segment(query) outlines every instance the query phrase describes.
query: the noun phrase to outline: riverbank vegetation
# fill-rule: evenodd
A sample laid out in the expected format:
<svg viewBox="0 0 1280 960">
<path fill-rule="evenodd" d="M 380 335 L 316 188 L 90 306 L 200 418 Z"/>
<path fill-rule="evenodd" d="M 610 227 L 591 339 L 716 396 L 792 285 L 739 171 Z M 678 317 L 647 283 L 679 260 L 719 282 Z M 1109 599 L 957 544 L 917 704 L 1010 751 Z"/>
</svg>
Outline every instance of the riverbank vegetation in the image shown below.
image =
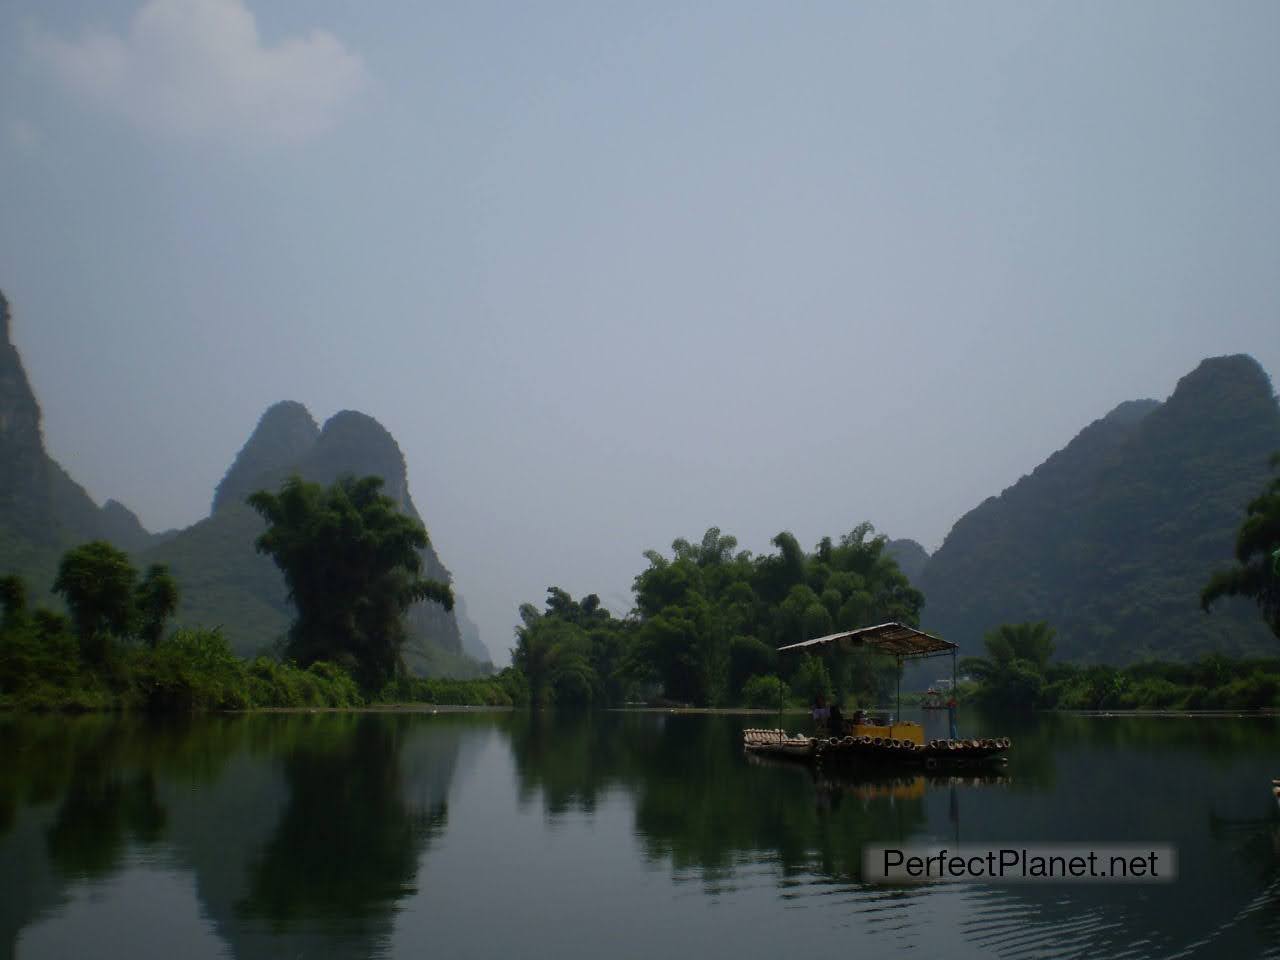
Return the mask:
<svg viewBox="0 0 1280 960">
<path fill-rule="evenodd" d="M 1144 662 L 1122 667 L 1052 663 L 1053 630 L 1044 622 L 1003 625 L 985 636 L 986 657 L 964 659 L 960 669 L 976 682 L 969 698 L 981 706 L 998 709 L 1131 710 L 1247 710 L 1280 708 L 1280 658 L 1235 659 L 1213 654 L 1188 663 Z"/>
<path fill-rule="evenodd" d="M 868 652 L 833 650 L 820 657 L 777 653 L 783 646 L 852 627 L 893 620 L 917 626 L 924 600 L 886 550 L 887 540 L 865 522 L 837 540 L 826 536 L 809 553 L 786 531 L 773 538 L 774 552 L 754 556 L 713 526 L 697 543 L 678 538 L 667 555 L 651 550 L 633 585 L 635 607 L 620 618 L 591 594 L 577 600 L 557 586 L 549 588 L 544 608 L 522 604 L 512 667 L 494 677 L 465 681 L 411 676 L 404 668 L 405 612 L 423 597 L 452 605 L 450 586 L 422 577 L 420 552 L 428 540 L 421 524 L 399 512 L 376 478 L 343 478 L 327 487 L 291 478 L 275 494 L 260 490 L 248 500 L 268 523 L 255 545 L 281 567 L 297 614 L 279 657 L 237 658 L 219 628 L 168 630 L 180 587 L 162 565 L 139 575 L 123 552 L 100 540 L 74 548 L 63 557 L 54 586 L 68 613 L 28 608 L 26 587 L 16 576 L 0 580 L 0 707 L 30 709 L 238 710 L 271 707 L 348 707 L 384 703 L 607 707 L 633 704 L 771 708 L 808 703 L 818 696 L 868 708 L 888 701 L 899 678 L 895 661 Z M 1280 659 L 1232 660 L 1215 654 L 1192 663 L 1141 663 L 1121 668 L 1054 663 L 1054 630 L 1042 622 L 1002 625 L 985 635 L 986 656 L 966 658 L 961 667 L 973 680 L 958 693 L 981 706 L 1006 709 L 1248 709 L 1280 707 Z M 1205 604 L 1231 593 L 1253 596 L 1274 628 L 1276 573 L 1272 554 L 1280 492 L 1279 479 L 1250 508 L 1240 534 L 1239 569 L 1215 575 L 1204 593 Z"/>
<path fill-rule="evenodd" d="M 450 585 L 422 577 L 422 551 L 430 542 L 423 524 L 399 511 L 395 501 L 381 492 L 383 481 L 378 477 L 344 477 L 327 487 L 294 476 L 284 482 L 278 494 L 258 490 L 247 501 L 269 525 L 254 543 L 260 553 L 270 555 L 283 574 L 296 615 L 288 634 L 285 656 L 304 667 L 323 662 L 338 663 L 357 678 L 366 694 L 380 689 L 404 669 L 400 654 L 408 636 L 404 619 L 409 607 L 428 598 L 451 610 L 455 601 Z"/>
<path fill-rule="evenodd" d="M 636 701 L 714 706 L 742 705 L 776 707 L 782 699 L 807 703 L 817 694 L 865 704 L 874 703 L 893 683 L 896 667 L 892 660 L 859 653 L 843 653 L 822 659 L 800 655 L 777 656 L 777 647 L 830 633 L 849 625 L 894 620 L 917 625 L 924 596 L 910 584 L 869 524 L 863 524 L 839 539 L 823 538 L 810 554 L 786 531 L 773 538 L 774 553 L 759 555 L 737 550 L 737 539 L 711 527 L 698 543 L 676 539 L 669 557 L 652 550 L 645 555 L 649 565 L 634 579 L 635 610 L 625 618 L 614 617 L 593 594 L 577 601 L 560 588 L 550 587 L 544 610 L 524 604 L 512 662 L 528 681 L 532 703 L 607 706 Z"/>
<path fill-rule="evenodd" d="M 1261 494 L 1248 504 L 1245 518 L 1236 535 L 1236 566 L 1213 574 L 1201 592 L 1201 606 L 1207 613 L 1219 599 L 1230 596 L 1245 597 L 1256 601 L 1261 614 L 1275 636 L 1280 639 L 1280 473 L 1268 483 Z M 1280 471 L 1280 451 L 1269 460 L 1273 469 Z"/>
<path fill-rule="evenodd" d="M 124 552 L 101 540 L 83 544 L 64 554 L 53 586 L 68 614 L 29 606 L 27 585 L 15 575 L 0 580 L 0 709 L 81 711 L 117 709 L 168 712 L 293 707 L 346 707 L 399 702 L 509 706 L 525 699 L 523 678 L 509 670 L 498 677 L 471 681 L 414 678 L 406 675 L 399 657 L 406 635 L 402 617 L 410 604 L 427 596 L 451 604 L 449 586 L 421 578 L 419 551 L 427 540 L 421 525 L 397 512 L 376 478 L 344 479 L 327 488 L 294 479 L 285 482 L 278 496 L 262 492 L 250 499 L 269 524 L 256 545 L 280 564 L 299 612 L 280 661 L 267 655 L 245 660 L 235 655 L 220 628 L 166 629 L 178 603 L 179 586 L 163 565 L 153 565 L 141 577 Z"/>
<path fill-rule="evenodd" d="M 355 707 L 392 703 L 417 703 L 509 706 L 523 701 L 523 683 L 510 670 L 483 680 L 399 677 L 373 693 L 363 691 L 348 670 L 327 661 L 317 661 L 305 667 L 264 656 L 246 660 L 235 655 L 220 629 L 185 629 L 174 631 L 152 647 L 132 640 L 116 643 L 109 657 L 92 663 L 84 658 L 66 618 L 42 609 L 17 617 L 6 602 L 4 621 L 0 626 L 0 709 L 59 711 L 133 710 L 159 712 L 293 708 Z M 12 590 L 12 579 L 3 582 Z"/>
</svg>

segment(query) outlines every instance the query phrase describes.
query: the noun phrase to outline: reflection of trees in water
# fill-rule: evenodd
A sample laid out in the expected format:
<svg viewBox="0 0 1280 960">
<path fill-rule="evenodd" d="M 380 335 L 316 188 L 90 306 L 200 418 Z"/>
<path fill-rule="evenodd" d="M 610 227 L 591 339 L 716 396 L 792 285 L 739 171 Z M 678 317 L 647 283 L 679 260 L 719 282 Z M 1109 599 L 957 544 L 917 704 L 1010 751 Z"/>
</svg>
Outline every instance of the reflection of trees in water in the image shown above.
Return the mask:
<svg viewBox="0 0 1280 960">
<path fill-rule="evenodd" d="M 1110 843 L 1172 843 L 1178 851 L 1178 882 L 1167 885 L 1014 885 L 978 888 L 963 927 L 968 938 L 1001 957 L 1031 956 L 1046 950 L 1093 956 L 1182 954 L 1191 957 L 1256 956 L 1278 927 L 1275 892 L 1280 876 L 1280 854 L 1275 845 L 1277 821 L 1268 804 L 1263 773 L 1272 757 L 1280 723 L 1270 718 L 1232 719 L 1049 715 L 1027 720 L 1016 731 L 1010 771 L 1015 789 L 993 792 L 963 809 L 964 841 L 1022 841 L 1094 845 Z M 1049 778 L 1026 777 L 1047 767 Z"/>
<path fill-rule="evenodd" d="M 512 744 L 522 800 L 540 793 L 548 815 L 554 817 L 575 809 L 590 812 L 610 789 L 625 789 L 634 796 L 636 829 L 646 855 L 653 860 L 669 860 L 676 871 L 698 869 L 709 882 L 729 876 L 735 863 L 765 855 L 778 863 L 785 875 L 811 869 L 834 876 L 859 877 L 863 845 L 871 841 L 905 839 L 924 822 L 922 798 L 889 793 L 846 796 L 843 791 L 816 790 L 803 767 L 750 767 L 741 753 L 741 720 L 732 717 L 611 713 L 583 716 L 561 713 L 514 714 L 511 719 Z"/>
<path fill-rule="evenodd" d="M 812 874 L 818 882 L 860 880 L 862 851 L 867 844 L 933 838 L 944 844 L 1012 841 L 1088 843 L 1173 842 L 1179 849 L 1181 881 L 1169 886 L 1063 885 L 979 885 L 962 893 L 965 909 L 958 932 L 962 940 L 999 956 L 1166 954 L 1191 946 L 1191 956 L 1258 955 L 1280 930 L 1280 825 L 1259 772 L 1274 753 L 1276 720 L 1225 721 L 1047 716 L 1019 722 L 991 721 L 995 731 L 1014 736 L 1014 758 L 1003 781 L 866 775 L 829 768 L 817 773 L 786 763 L 747 765 L 740 750 L 740 721 L 726 717 L 638 714 L 595 715 L 588 723 L 571 715 L 513 716 L 512 745 L 523 798 L 541 797 L 549 816 L 594 809 L 610 790 L 625 790 L 634 798 L 636 834 L 648 858 L 670 862 L 675 872 L 697 871 L 712 891 L 720 891 L 761 861 L 778 865 L 789 897 L 799 876 Z M 1266 817 L 1225 831 L 1211 824 L 1224 805 L 1268 812 Z M 966 732 L 988 735 L 976 717 Z M 910 892 L 927 897 L 931 887 Z"/>
<path fill-rule="evenodd" d="M 70 876 L 98 877 L 114 872 L 131 840 L 144 846 L 156 842 L 163 833 L 166 815 L 157 799 L 155 778 L 148 770 L 123 779 L 99 757 L 83 759 L 67 788 L 56 818 L 47 835 L 50 857 L 61 873 Z"/>
<path fill-rule="evenodd" d="M 81 879 L 103 879 L 120 870 L 131 847 L 154 845 L 164 837 L 169 813 L 160 796 L 159 780 L 176 770 L 187 776 L 209 776 L 211 759 L 225 754 L 213 744 L 225 741 L 226 725 L 211 724 L 201 736 L 194 736 L 188 724 L 149 724 L 134 718 L 114 716 L 68 717 L 10 717 L 0 719 L 0 737 L 6 745 L 4 770 L 0 777 L 0 806 L 10 811 L 0 830 L 0 939 L 15 944 L 20 932 L 33 921 L 65 901 L 70 885 Z"/>
<path fill-rule="evenodd" d="M 312 743 L 298 748 L 283 760 L 290 797 L 273 835 L 254 864 L 247 894 L 239 906 L 247 917 L 266 917 L 276 931 L 332 922 L 350 930 L 389 919 L 398 900 L 413 891 L 419 858 L 430 838 L 439 833 L 447 816 L 443 800 L 426 810 L 415 810 L 406 803 L 400 768 L 400 753 L 406 731 L 404 720 L 364 715 L 341 742 Z"/>
<path fill-rule="evenodd" d="M 14 944 L 24 928 L 64 901 L 76 878 L 101 879 L 126 868 L 131 848 L 162 843 L 174 862 L 191 867 L 203 910 L 236 956 L 321 955 L 368 956 L 389 929 L 397 902 L 415 887 L 421 853 L 443 827 L 459 742 L 458 728 L 421 717 L 343 715 L 214 717 L 164 724 L 126 717 L 6 718 L 0 731 L 10 749 L 0 784 L 0 808 L 10 811 L 0 839 L 0 937 Z"/>
</svg>

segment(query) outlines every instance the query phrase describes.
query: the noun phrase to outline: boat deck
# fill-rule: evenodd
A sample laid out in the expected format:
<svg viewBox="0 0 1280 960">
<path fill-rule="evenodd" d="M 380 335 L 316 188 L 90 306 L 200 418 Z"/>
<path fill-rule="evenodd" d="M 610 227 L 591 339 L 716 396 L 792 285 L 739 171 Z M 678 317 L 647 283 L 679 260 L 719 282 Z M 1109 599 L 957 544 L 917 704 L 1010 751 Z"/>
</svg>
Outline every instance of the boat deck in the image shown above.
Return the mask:
<svg viewBox="0 0 1280 960">
<path fill-rule="evenodd" d="M 789 735 L 783 730 L 745 729 L 743 735 L 744 748 L 750 753 L 778 756 L 813 762 L 840 760 L 858 760 L 872 762 L 918 763 L 931 767 L 944 763 L 949 764 L 1005 762 L 1004 754 L 1010 747 L 1009 738 L 961 739 L 935 739 L 922 744 L 902 739 L 863 736 L 828 738 Z"/>
</svg>

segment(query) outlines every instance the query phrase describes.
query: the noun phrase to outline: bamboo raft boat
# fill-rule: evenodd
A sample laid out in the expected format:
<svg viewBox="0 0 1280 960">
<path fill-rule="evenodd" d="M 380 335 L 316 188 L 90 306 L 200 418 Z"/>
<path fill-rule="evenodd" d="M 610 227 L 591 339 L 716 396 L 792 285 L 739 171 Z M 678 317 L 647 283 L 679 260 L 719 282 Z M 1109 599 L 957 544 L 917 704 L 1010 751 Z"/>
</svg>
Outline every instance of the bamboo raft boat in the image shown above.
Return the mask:
<svg viewBox="0 0 1280 960">
<path fill-rule="evenodd" d="M 845 651 L 868 650 L 896 659 L 899 679 L 896 711 L 890 716 L 873 720 L 868 711 L 858 710 L 851 722 L 841 719 L 829 725 L 820 697 L 815 703 L 814 722 L 819 731 L 830 725 L 830 736 L 791 736 L 783 730 L 745 729 L 742 743 L 748 754 L 792 759 L 816 764 L 848 760 L 871 766 L 878 764 L 920 764 L 931 770 L 943 764 L 949 767 L 1004 763 L 1011 743 L 1008 738 L 963 738 L 958 735 L 955 710 L 956 664 L 958 645 L 901 623 L 892 621 L 782 646 L 777 652 L 815 653 L 832 650 Z M 950 737 L 925 741 L 923 726 L 917 722 L 901 720 L 901 675 L 904 662 L 950 655 L 952 662 L 951 698 L 946 705 L 950 716 Z M 929 692 L 940 699 L 940 691 L 931 688 Z"/>
<path fill-rule="evenodd" d="M 750 754 L 784 757 L 805 762 L 856 761 L 870 763 L 919 763 L 929 769 L 942 765 L 960 765 L 1007 762 L 1003 755 L 1011 745 L 1009 738 L 952 739 L 934 739 L 922 744 L 902 738 L 862 736 L 825 737 L 792 736 L 780 729 L 769 730 L 750 728 L 743 731 L 743 747 Z"/>
</svg>

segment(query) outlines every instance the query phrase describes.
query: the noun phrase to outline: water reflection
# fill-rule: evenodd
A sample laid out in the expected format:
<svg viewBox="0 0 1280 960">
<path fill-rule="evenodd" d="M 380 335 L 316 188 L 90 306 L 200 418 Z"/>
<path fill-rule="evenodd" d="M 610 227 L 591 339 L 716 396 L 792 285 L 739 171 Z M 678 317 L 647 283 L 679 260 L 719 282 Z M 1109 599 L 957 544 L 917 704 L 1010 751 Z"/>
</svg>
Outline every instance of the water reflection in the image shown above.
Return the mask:
<svg viewBox="0 0 1280 960">
<path fill-rule="evenodd" d="M 871 840 L 909 837 L 925 820 L 922 792 L 868 792 L 859 804 L 841 804 L 842 791 L 815 786 L 806 768 L 787 764 L 750 766 L 741 749 L 741 722 L 731 717 L 610 713 L 581 717 L 571 714 L 512 715 L 511 740 L 521 797 L 527 801 L 539 793 L 549 818 L 574 810 L 590 813 L 605 792 L 622 789 L 633 798 L 636 835 L 650 861 L 669 861 L 677 871 L 698 870 L 708 882 L 722 882 L 745 855 L 766 855 L 788 875 L 811 870 L 846 878 L 860 876 L 862 844 Z"/>
<path fill-rule="evenodd" d="M 941 955 L 1198 957 L 1275 955 L 1280 941 L 1280 821 L 1266 787 L 1275 770 L 1276 720 L 1191 721 L 1050 716 L 1023 721 L 966 719 L 966 733 L 1013 735 L 1016 744 L 1006 769 L 945 775 L 821 768 L 745 756 L 739 742 L 744 718 L 641 713 L 521 714 L 467 716 L 345 715 L 217 717 L 161 725 L 123 717 L 0 719 L 5 761 L 0 780 L 0 939 L 21 954 L 24 931 L 66 918 L 86 888 L 155 884 L 158 872 L 190 879 L 206 936 L 235 957 L 418 955 L 424 941 L 458 950 L 480 942 L 509 952 L 552 942 L 565 955 L 589 955 L 609 946 L 620 922 L 634 922 L 634 952 L 691 939 L 740 956 L 799 949 L 921 950 Z M 864 884 L 861 852 L 870 843 L 1091 843 L 1144 840 L 1176 844 L 1182 879 L 1167 887 L 946 885 L 897 890 Z M 109 958 L 111 949 L 92 940 L 84 948 Z M 686 907 L 690 898 L 721 913 Z"/>
<path fill-rule="evenodd" d="M 0 782 L 0 797 L 9 813 L 0 847 L 0 932 L 11 945 L 33 920 L 67 902 L 69 890 L 80 881 L 101 881 L 153 856 L 152 851 L 192 871 L 203 910 L 216 932 L 239 957 L 291 955 L 369 956 L 389 932 L 398 902 L 415 891 L 421 856 L 447 821 L 447 797 L 460 743 L 457 729 L 414 727 L 409 717 L 371 715 L 220 718 L 162 725 L 120 718 L 9 720 L 2 732 L 12 746 L 12 761 Z"/>
<path fill-rule="evenodd" d="M 610 715 L 584 724 L 567 715 L 512 718 L 512 744 L 523 798 L 541 795 L 548 818 L 591 811 L 608 790 L 622 790 L 632 798 L 636 837 L 649 860 L 669 864 L 676 878 L 694 871 L 712 895 L 731 891 L 740 876 L 759 884 L 761 864 L 775 866 L 775 882 L 788 900 L 840 893 L 855 910 L 916 910 L 914 917 L 898 912 L 893 923 L 911 927 L 925 898 L 956 900 L 953 931 L 970 945 L 1001 956 L 1082 955 L 1180 956 L 1265 955 L 1280 941 L 1280 825 L 1266 790 L 1280 726 L 1273 720 L 1181 720 L 1123 717 L 1046 716 L 1023 721 L 968 719 L 972 736 L 992 735 L 1018 723 L 1012 762 L 1002 771 L 968 776 L 893 775 L 830 767 L 822 770 L 744 756 L 738 746 L 742 723 L 731 718 L 675 715 Z M 1182 878 L 1169 887 L 1097 885 L 982 885 L 890 891 L 861 884 L 862 851 L 868 844 L 916 841 L 1002 844 L 1144 842 L 1175 844 Z"/>
<path fill-rule="evenodd" d="M 361 716 L 338 736 L 297 748 L 282 761 L 288 800 L 270 840 L 252 865 L 248 890 L 239 907 L 247 917 L 266 917 L 276 932 L 318 925 L 368 931 L 386 922 L 400 899 L 413 892 L 419 857 L 430 839 L 441 831 L 448 815 L 443 794 L 427 809 L 415 807 L 406 799 L 399 757 L 407 729 L 402 717 L 398 722 L 375 716 Z"/>
</svg>

